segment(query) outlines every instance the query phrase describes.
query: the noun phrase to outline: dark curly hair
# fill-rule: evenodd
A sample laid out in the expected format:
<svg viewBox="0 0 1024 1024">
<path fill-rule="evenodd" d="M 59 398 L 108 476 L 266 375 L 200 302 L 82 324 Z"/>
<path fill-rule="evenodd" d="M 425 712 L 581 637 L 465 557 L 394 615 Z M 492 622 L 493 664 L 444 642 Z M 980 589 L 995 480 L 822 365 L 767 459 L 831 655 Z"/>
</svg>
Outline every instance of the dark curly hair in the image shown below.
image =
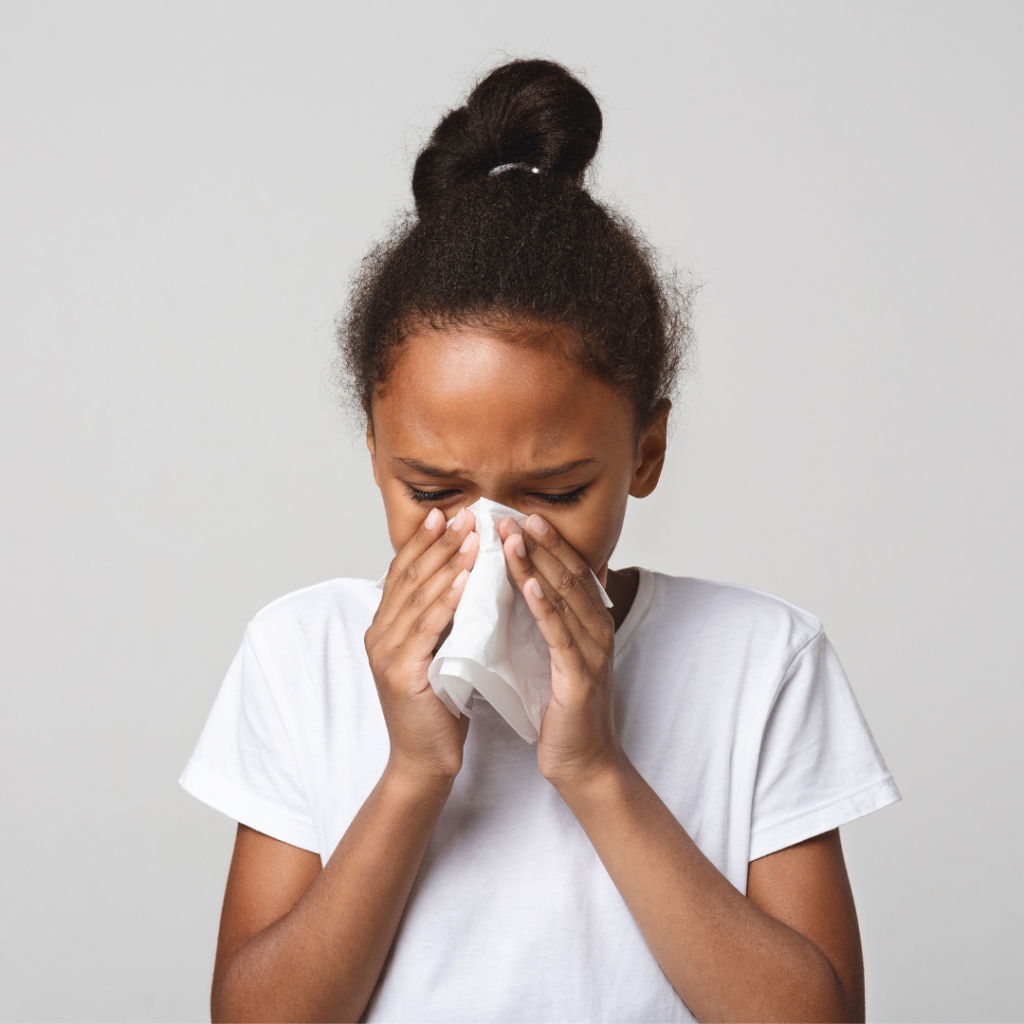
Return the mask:
<svg viewBox="0 0 1024 1024">
<path fill-rule="evenodd" d="M 591 92 L 560 64 L 543 60 L 515 60 L 492 71 L 477 85 L 463 105 L 443 117 L 416 161 L 412 182 L 415 210 L 365 256 L 354 279 L 350 302 L 338 325 L 338 340 L 352 396 L 369 415 L 374 394 L 382 393 L 402 341 L 415 330 L 470 326 L 499 331 L 513 339 L 524 327 L 556 328 L 572 358 L 626 395 L 636 408 L 638 428 L 644 426 L 673 388 L 689 343 L 690 295 L 673 272 L 659 273 L 658 255 L 626 217 L 594 199 L 584 187 L 585 171 L 597 151 L 602 125 L 601 111 Z"/>
</svg>

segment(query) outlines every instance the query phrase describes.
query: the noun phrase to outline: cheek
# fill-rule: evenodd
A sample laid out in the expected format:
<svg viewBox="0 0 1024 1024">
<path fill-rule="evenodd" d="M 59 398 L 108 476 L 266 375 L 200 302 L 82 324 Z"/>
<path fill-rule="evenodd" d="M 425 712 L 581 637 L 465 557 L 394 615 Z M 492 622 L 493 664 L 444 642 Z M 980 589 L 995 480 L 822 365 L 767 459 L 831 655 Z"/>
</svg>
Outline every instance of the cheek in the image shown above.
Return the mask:
<svg viewBox="0 0 1024 1024">
<path fill-rule="evenodd" d="M 380 490 L 384 504 L 390 541 L 396 554 L 412 539 L 430 508 L 419 509 L 406 499 L 403 485 L 393 480 L 384 483 Z"/>
<path fill-rule="evenodd" d="M 621 531 L 625 509 L 625 501 L 616 501 L 615 505 L 575 516 L 565 515 L 561 517 L 549 516 L 559 533 L 595 571 L 599 570 L 609 558 Z"/>
</svg>

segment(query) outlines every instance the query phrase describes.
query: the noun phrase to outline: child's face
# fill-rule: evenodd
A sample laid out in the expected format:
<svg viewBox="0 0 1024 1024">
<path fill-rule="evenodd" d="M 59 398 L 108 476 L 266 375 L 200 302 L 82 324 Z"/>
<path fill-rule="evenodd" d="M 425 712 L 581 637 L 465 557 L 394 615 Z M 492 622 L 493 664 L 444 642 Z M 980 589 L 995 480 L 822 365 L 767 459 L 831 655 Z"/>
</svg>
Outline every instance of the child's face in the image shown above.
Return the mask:
<svg viewBox="0 0 1024 1024">
<path fill-rule="evenodd" d="M 637 446 L 632 405 L 615 390 L 556 352 L 550 337 L 533 333 L 509 341 L 481 330 L 428 331 L 408 337 L 382 395 L 374 399 L 367 439 L 386 512 L 391 542 L 397 553 L 408 541 L 434 505 L 450 517 L 483 496 L 527 514 L 537 513 L 549 520 L 605 582 L 608 560 L 620 534 L 629 493 L 641 498 L 654 489 L 663 463 L 668 404 Z"/>
</svg>

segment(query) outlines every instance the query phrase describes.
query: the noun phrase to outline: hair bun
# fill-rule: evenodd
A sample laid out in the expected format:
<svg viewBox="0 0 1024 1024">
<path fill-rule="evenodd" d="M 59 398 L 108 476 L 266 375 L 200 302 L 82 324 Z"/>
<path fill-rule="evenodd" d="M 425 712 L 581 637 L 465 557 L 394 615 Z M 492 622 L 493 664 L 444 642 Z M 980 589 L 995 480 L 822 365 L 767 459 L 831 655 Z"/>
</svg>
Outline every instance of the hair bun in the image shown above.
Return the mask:
<svg viewBox="0 0 1024 1024">
<path fill-rule="evenodd" d="M 494 167 L 520 163 L 544 173 L 581 183 L 584 171 L 596 153 L 602 128 L 602 118 L 599 106 L 590 91 L 561 64 L 544 60 L 515 60 L 494 70 L 475 87 L 465 104 L 442 119 L 415 163 L 412 185 L 417 211 L 422 216 L 442 195 L 458 185 L 487 176 Z"/>
</svg>

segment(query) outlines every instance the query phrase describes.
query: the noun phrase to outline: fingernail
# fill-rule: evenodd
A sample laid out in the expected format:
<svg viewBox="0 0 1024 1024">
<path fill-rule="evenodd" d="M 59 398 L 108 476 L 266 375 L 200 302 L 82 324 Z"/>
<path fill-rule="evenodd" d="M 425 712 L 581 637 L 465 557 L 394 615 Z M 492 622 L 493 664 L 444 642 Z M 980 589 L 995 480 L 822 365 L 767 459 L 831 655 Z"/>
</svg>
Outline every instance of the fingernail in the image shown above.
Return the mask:
<svg viewBox="0 0 1024 1024">
<path fill-rule="evenodd" d="M 451 529 L 454 531 L 458 531 L 463 527 L 466 517 L 465 509 L 460 509 L 454 518 L 451 524 Z"/>
<path fill-rule="evenodd" d="M 529 578 L 524 586 L 531 591 L 534 597 L 539 599 L 543 597 L 543 591 L 538 581 L 534 578 Z"/>
<path fill-rule="evenodd" d="M 441 514 L 438 508 L 433 508 L 426 518 L 425 525 L 428 529 L 433 529 L 438 523 Z"/>
<path fill-rule="evenodd" d="M 543 536 L 548 530 L 548 526 L 544 519 L 538 515 L 534 514 L 527 519 L 526 524 L 527 529 L 536 536 Z"/>
<path fill-rule="evenodd" d="M 472 543 L 472 539 L 474 535 L 471 531 L 466 537 L 460 547 L 460 552 L 463 553 L 467 552 L 470 548 Z"/>
<path fill-rule="evenodd" d="M 522 540 L 520 535 L 515 544 L 515 548 L 517 555 L 521 558 L 526 558 L 526 550 L 524 542 Z"/>
<path fill-rule="evenodd" d="M 464 569 L 456 576 L 451 585 L 453 589 L 461 589 L 467 580 L 469 575 L 468 570 Z"/>
</svg>

